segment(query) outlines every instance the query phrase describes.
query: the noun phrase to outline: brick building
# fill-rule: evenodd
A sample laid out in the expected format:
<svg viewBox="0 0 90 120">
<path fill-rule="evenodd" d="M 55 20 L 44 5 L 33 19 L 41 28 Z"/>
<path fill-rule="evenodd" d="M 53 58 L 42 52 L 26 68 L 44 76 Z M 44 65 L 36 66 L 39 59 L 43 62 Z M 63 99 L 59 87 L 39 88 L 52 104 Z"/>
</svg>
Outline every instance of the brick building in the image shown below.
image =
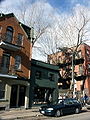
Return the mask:
<svg viewBox="0 0 90 120">
<path fill-rule="evenodd" d="M 0 14 L 0 106 L 4 106 L 6 105 L 9 107 L 19 107 L 23 106 L 26 108 L 28 108 L 29 102 L 29 88 L 30 82 L 29 84 L 30 74 L 30 63 L 32 51 L 32 47 L 31 40 L 31 34 L 30 34 L 32 29 L 29 27 L 19 22 L 12 12 L 9 14 Z"/>
<path fill-rule="evenodd" d="M 90 95 L 90 46 L 86 44 L 81 44 L 78 48 L 76 54 L 75 53 L 74 66 L 74 77 L 75 81 L 74 83 L 75 91 L 76 95 L 80 95 L 84 93 L 84 94 L 86 93 L 89 97 Z M 51 64 L 58 64 L 60 69 L 60 78 L 58 82 L 58 86 L 60 90 L 60 92 L 66 93 L 69 92 L 72 79 L 72 51 L 71 49 L 73 48 L 64 48 L 63 51 L 58 52 L 54 54 L 48 56 L 48 62 Z"/>
</svg>

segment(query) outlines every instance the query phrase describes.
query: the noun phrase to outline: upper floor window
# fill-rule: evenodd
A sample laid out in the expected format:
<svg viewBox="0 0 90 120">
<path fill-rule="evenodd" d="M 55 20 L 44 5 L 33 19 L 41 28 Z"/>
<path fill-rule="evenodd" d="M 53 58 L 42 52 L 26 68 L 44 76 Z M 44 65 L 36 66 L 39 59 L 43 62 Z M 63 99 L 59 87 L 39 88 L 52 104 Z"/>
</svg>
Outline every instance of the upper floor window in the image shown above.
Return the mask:
<svg viewBox="0 0 90 120">
<path fill-rule="evenodd" d="M 79 72 L 82 76 L 83 72 L 83 66 L 81 65 L 79 65 Z"/>
<path fill-rule="evenodd" d="M 2 27 L 0 25 L 0 41 L 1 39 L 1 35 Z"/>
<path fill-rule="evenodd" d="M 88 72 L 90 72 L 90 64 L 88 64 Z"/>
<path fill-rule="evenodd" d="M 35 75 L 36 79 L 40 79 L 41 77 L 41 71 L 36 71 Z"/>
<path fill-rule="evenodd" d="M 21 70 L 21 56 L 18 56 L 18 54 L 15 58 L 15 69 L 17 70 Z"/>
<path fill-rule="evenodd" d="M 81 50 L 79 51 L 77 51 L 77 53 L 75 57 L 77 59 L 81 58 L 82 56 Z"/>
<path fill-rule="evenodd" d="M 8 26 L 6 30 L 6 41 L 8 42 L 12 42 L 13 36 L 13 28 L 10 26 Z"/>
<path fill-rule="evenodd" d="M 0 34 L 2 29 L 1 25 L 0 24 Z"/>
<path fill-rule="evenodd" d="M 49 73 L 49 79 L 50 81 L 54 81 L 54 74 L 53 73 Z"/>
<path fill-rule="evenodd" d="M 86 51 L 87 55 L 90 55 L 90 53 L 88 49 Z"/>
<path fill-rule="evenodd" d="M 0 83 L 0 99 L 4 99 L 5 91 L 5 84 L 1 82 Z"/>
<path fill-rule="evenodd" d="M 17 45 L 22 45 L 23 39 L 23 35 L 19 33 L 18 32 L 18 36 Z"/>
</svg>

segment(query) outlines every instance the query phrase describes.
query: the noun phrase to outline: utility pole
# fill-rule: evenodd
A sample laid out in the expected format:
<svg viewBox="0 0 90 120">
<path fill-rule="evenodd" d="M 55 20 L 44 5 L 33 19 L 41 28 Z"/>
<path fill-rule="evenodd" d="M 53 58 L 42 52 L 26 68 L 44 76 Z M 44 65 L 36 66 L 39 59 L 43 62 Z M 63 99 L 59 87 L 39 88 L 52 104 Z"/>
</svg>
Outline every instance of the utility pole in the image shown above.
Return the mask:
<svg viewBox="0 0 90 120">
<path fill-rule="evenodd" d="M 73 97 L 75 97 L 75 85 L 74 72 L 74 64 L 75 56 L 75 52 L 72 52 L 72 79 L 70 87 L 70 90 L 73 90 Z"/>
</svg>

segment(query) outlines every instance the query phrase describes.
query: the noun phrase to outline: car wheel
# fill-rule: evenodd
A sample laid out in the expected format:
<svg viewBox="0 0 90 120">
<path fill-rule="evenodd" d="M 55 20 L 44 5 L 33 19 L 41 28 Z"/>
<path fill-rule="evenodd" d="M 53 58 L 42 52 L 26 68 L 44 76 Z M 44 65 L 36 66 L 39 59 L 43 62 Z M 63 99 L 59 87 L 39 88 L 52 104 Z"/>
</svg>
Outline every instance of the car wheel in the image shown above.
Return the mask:
<svg viewBox="0 0 90 120">
<path fill-rule="evenodd" d="M 77 114 L 80 112 L 79 108 L 76 108 L 75 111 L 76 115 Z"/>
<path fill-rule="evenodd" d="M 60 117 L 61 115 L 61 111 L 59 110 L 57 110 L 55 114 L 55 117 Z"/>
</svg>

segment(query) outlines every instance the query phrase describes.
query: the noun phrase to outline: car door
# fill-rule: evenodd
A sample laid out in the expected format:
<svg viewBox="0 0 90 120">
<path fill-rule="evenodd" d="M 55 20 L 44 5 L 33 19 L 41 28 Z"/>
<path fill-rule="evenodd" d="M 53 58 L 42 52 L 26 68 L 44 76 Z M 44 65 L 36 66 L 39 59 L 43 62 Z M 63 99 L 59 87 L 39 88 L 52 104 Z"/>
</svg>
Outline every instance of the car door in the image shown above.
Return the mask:
<svg viewBox="0 0 90 120">
<path fill-rule="evenodd" d="M 63 103 L 64 105 L 63 109 L 62 107 L 62 111 L 64 114 L 68 114 L 71 113 L 71 105 L 68 99 L 66 99 L 66 101 L 65 99 Z"/>
</svg>

